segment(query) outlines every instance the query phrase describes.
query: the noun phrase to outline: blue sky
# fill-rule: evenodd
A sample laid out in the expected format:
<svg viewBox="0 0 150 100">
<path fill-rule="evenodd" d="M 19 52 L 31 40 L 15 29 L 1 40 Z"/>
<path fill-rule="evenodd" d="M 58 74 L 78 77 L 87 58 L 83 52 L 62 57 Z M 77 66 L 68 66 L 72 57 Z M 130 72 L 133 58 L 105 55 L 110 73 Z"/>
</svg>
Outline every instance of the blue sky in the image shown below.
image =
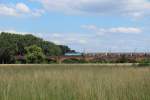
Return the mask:
<svg viewBox="0 0 150 100">
<path fill-rule="evenodd" d="M 95 52 L 103 52 L 107 51 L 118 52 L 129 52 L 133 51 L 142 52 L 150 51 L 150 28 L 149 30 L 150 22 L 150 0 L 119 0 L 121 1 L 115 0 L 75 0 L 77 1 L 69 0 L 0 0 L 0 31 L 11 32 L 21 34 L 26 34 L 30 33 L 49 41 L 55 42 L 57 44 L 62 44 L 67 45 L 73 49 L 78 51 Z"/>
</svg>

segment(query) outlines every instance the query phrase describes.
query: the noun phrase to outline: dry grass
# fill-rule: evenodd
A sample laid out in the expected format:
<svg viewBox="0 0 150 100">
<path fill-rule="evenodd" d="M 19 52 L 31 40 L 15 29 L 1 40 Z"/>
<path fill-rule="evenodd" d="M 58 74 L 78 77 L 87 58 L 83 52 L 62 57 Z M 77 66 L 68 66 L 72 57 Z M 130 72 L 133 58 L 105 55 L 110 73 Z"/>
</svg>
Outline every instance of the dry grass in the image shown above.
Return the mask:
<svg viewBox="0 0 150 100">
<path fill-rule="evenodd" d="M 7 66 L 1 65 L 0 70 L 0 100 L 150 100 L 150 68 L 146 67 L 140 68 L 134 67 L 120 66 L 114 67 L 116 66 L 111 66 L 89 65 L 23 65 L 25 66 L 19 65 L 9 65 Z"/>
</svg>

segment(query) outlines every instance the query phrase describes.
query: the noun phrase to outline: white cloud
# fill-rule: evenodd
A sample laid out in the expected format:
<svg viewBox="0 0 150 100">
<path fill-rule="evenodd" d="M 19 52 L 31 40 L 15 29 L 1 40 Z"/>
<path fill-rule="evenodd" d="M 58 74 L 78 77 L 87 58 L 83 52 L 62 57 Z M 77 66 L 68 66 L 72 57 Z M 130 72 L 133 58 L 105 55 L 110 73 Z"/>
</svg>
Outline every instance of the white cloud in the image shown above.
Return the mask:
<svg viewBox="0 0 150 100">
<path fill-rule="evenodd" d="M 42 9 L 36 9 L 34 10 L 33 10 L 31 14 L 34 16 L 41 16 L 46 12 Z"/>
<path fill-rule="evenodd" d="M 73 38 L 68 40 L 68 39 L 61 38 L 57 39 L 54 38 L 50 40 L 53 41 L 55 43 L 61 45 L 59 44 L 68 45 L 85 45 L 89 42 L 83 38 L 80 38 L 76 39 L 78 38 Z"/>
<path fill-rule="evenodd" d="M 17 13 L 15 8 L 10 7 L 3 4 L 0 4 L 0 15 L 14 16 L 18 16 L 18 13 Z"/>
<path fill-rule="evenodd" d="M 100 35 L 102 35 L 112 33 L 125 33 L 134 34 L 138 34 L 142 32 L 142 29 L 134 27 L 120 27 L 106 28 L 100 28 L 94 25 L 83 25 L 80 27 L 96 33 Z"/>
<path fill-rule="evenodd" d="M 23 3 L 17 3 L 16 5 L 16 9 L 23 13 L 30 13 L 31 12 L 29 7 Z"/>
<path fill-rule="evenodd" d="M 69 33 L 71 34 L 67 33 L 53 33 L 51 34 L 45 34 L 47 39 L 51 40 L 55 43 L 58 44 L 73 45 L 73 44 L 76 45 L 74 44 L 84 45 L 88 43 L 88 39 L 86 35 L 82 35 L 81 33 Z"/>
<path fill-rule="evenodd" d="M 33 9 L 33 10 L 29 8 L 26 4 L 22 3 L 18 3 L 14 5 L 10 4 L 0 4 L 0 15 L 3 16 L 1 15 L 10 16 L 41 16 L 44 12 L 44 10 L 40 9 Z"/>
<path fill-rule="evenodd" d="M 128 15 L 129 16 L 138 17 L 143 16 L 148 13 L 150 13 L 150 2 L 147 0 L 74 0 L 76 1 L 68 0 L 29 0 L 31 1 L 35 1 L 39 2 L 47 9 L 51 11 L 59 11 L 67 13 L 84 13 L 91 14 L 108 15 L 114 15 L 114 14 L 126 16 Z"/>
<path fill-rule="evenodd" d="M 88 43 L 88 41 L 83 39 L 82 39 L 78 41 L 80 44 L 84 44 L 83 45 Z"/>
<path fill-rule="evenodd" d="M 59 33 L 54 33 L 53 32 L 52 37 L 57 38 L 61 37 L 63 36 Z"/>
<path fill-rule="evenodd" d="M 108 32 L 115 33 L 141 33 L 143 31 L 141 29 L 133 27 L 118 27 L 116 28 L 112 28 L 108 29 Z"/>
</svg>

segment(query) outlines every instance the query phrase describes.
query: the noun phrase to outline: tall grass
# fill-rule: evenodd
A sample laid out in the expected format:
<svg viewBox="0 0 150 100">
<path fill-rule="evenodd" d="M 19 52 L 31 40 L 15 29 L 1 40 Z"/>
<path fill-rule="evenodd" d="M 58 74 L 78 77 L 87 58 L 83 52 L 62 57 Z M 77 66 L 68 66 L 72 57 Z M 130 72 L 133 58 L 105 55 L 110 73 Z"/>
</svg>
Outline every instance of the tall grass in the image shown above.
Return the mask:
<svg viewBox="0 0 150 100">
<path fill-rule="evenodd" d="M 8 65 L 10 66 L 1 66 L 0 69 L 0 100 L 150 100 L 150 68 L 148 67 L 136 68 L 138 67 L 120 67 L 110 66 L 88 65 L 44 65 L 16 66 L 12 66 Z"/>
</svg>

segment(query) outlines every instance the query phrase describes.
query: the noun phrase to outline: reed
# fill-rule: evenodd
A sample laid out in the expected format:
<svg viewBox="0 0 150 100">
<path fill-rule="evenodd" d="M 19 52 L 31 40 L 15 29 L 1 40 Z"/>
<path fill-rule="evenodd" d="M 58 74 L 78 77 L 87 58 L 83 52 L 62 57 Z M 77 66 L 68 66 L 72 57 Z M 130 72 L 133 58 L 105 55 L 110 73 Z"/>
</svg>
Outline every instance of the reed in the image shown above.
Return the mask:
<svg viewBox="0 0 150 100">
<path fill-rule="evenodd" d="M 150 67 L 143 67 L 137 68 L 139 67 L 117 66 L 111 66 L 89 65 L 15 65 L 12 66 L 10 65 L 6 66 L 1 66 L 0 69 L 0 100 L 150 100 Z"/>
</svg>

